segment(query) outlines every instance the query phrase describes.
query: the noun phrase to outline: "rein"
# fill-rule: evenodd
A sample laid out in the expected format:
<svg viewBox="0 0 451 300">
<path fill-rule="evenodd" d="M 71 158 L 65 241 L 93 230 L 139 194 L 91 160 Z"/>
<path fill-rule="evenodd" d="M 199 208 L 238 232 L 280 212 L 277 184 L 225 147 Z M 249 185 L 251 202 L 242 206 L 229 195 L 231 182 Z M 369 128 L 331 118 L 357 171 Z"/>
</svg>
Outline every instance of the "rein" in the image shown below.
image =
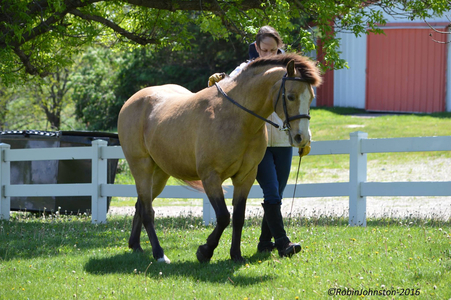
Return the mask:
<svg viewBox="0 0 451 300">
<path fill-rule="evenodd" d="M 215 85 L 220 93 L 227 99 L 232 103 L 245 111 L 258 118 L 270 124 L 276 128 L 277 128 L 281 127 L 277 124 L 269 120 L 264 118 L 243 106 L 234 100 L 225 93 L 217 83 L 216 81 L 215 84 Z"/>
<path fill-rule="evenodd" d="M 220 93 L 227 99 L 232 103 L 237 106 L 243 110 L 260 119 L 281 130 L 285 131 L 291 129 L 290 122 L 297 119 L 302 119 L 304 118 L 310 120 L 310 114 L 301 114 L 289 117 L 288 113 L 286 101 L 285 87 L 285 83 L 287 80 L 291 80 L 305 82 L 307 81 L 302 78 L 298 77 L 288 77 L 286 73 L 282 79 L 282 81 L 274 108 L 274 111 L 276 111 L 276 107 L 278 103 L 280 97 L 282 94 L 283 104 L 283 109 L 285 117 L 285 121 L 283 123 L 283 128 L 280 129 L 279 125 L 259 115 L 243 106 L 234 100 L 225 93 L 218 84 L 216 81 L 215 85 Z"/>
<path fill-rule="evenodd" d="M 294 202 L 296 191 L 296 190 L 298 179 L 299 174 L 300 170 L 302 156 L 301 158 L 300 156 L 299 161 L 296 175 L 296 179 L 294 188 L 292 201 L 291 205 L 291 209 L 289 214 L 290 218 L 289 216 L 290 224 L 292 219 L 292 214 Z"/>
</svg>

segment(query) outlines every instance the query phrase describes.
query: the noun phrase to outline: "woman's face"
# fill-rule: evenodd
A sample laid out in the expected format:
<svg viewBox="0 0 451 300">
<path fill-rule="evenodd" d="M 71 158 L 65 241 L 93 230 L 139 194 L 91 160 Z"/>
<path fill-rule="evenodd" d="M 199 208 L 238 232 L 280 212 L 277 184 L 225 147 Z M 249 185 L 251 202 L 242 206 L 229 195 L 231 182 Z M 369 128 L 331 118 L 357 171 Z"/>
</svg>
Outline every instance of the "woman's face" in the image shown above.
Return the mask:
<svg viewBox="0 0 451 300">
<path fill-rule="evenodd" d="M 275 55 L 277 54 L 278 48 L 277 42 L 274 38 L 270 37 L 266 37 L 261 40 L 260 45 L 257 45 L 257 42 L 256 45 L 256 49 L 260 57 L 266 57 L 270 56 Z"/>
</svg>

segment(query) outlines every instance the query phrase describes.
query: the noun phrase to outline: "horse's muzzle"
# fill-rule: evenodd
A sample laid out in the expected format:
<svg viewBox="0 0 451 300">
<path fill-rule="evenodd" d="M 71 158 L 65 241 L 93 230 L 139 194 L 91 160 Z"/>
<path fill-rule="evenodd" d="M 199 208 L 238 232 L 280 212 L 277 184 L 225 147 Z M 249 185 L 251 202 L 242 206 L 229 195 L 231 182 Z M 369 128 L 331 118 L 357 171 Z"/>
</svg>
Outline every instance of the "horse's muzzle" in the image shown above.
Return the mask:
<svg viewBox="0 0 451 300">
<path fill-rule="evenodd" d="M 302 141 L 302 136 L 300 134 L 296 134 L 293 139 L 296 144 L 300 144 Z"/>
</svg>

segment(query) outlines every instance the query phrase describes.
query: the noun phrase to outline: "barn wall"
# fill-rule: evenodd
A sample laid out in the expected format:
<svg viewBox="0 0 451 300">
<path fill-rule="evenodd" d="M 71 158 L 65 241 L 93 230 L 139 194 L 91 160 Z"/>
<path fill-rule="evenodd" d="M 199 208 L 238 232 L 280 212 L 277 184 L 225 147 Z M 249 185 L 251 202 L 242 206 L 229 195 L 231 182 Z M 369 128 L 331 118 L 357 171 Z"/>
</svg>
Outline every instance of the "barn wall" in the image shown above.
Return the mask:
<svg viewBox="0 0 451 300">
<path fill-rule="evenodd" d="M 391 108 L 373 109 L 383 111 L 419 111 L 423 112 L 442 111 L 451 111 L 451 44 L 441 45 L 441 50 L 437 50 L 438 44 L 434 44 L 435 50 L 431 52 L 426 51 L 424 45 L 419 46 L 403 47 L 399 60 L 404 60 L 409 56 L 415 56 L 414 52 L 421 52 L 425 55 L 429 55 L 430 66 L 424 66 L 407 72 L 405 67 L 397 70 L 398 74 L 412 78 L 415 74 L 421 79 L 421 84 L 415 82 L 408 84 L 404 83 L 404 96 L 400 94 L 401 87 L 391 92 L 398 94 L 390 98 L 384 98 L 387 104 L 403 97 L 416 97 L 412 103 L 398 103 L 395 110 Z M 384 88 L 379 81 L 379 90 L 368 77 L 368 36 L 356 37 L 352 34 L 336 33 L 341 40 L 341 57 L 348 61 L 350 69 L 335 70 L 333 80 L 334 96 L 334 106 L 344 106 L 368 109 L 369 84 L 372 83 L 373 88 L 370 93 L 381 92 L 380 88 Z M 422 20 L 411 21 L 404 18 L 396 18 L 383 13 L 387 16 L 388 23 L 384 29 L 388 31 L 399 29 L 428 29 L 427 24 Z M 442 30 L 449 22 L 446 16 L 451 16 L 451 11 L 441 17 L 427 20 L 437 29 Z M 395 75 L 389 72 L 376 80 L 388 82 L 388 78 Z M 451 35 L 439 37 L 435 34 L 434 38 L 451 40 Z M 431 45 L 432 41 L 429 36 L 427 40 L 423 39 L 422 43 Z M 428 87 L 418 91 L 418 85 L 424 85 Z M 416 88 L 416 92 L 408 92 L 409 86 L 414 89 Z M 417 67 L 426 60 L 417 58 L 420 62 Z M 373 61 L 372 67 L 378 67 L 377 63 Z M 386 57 L 381 57 L 382 61 L 390 55 L 386 53 Z M 429 76 L 418 75 L 425 72 Z M 420 36 L 420 34 L 415 34 L 411 37 Z M 380 49 L 383 53 L 388 49 Z M 402 32 L 399 38 L 404 38 Z M 428 100 L 418 100 L 422 97 Z M 427 101 L 427 105 L 420 104 Z M 408 55 L 402 55 L 402 51 Z M 430 101 L 432 95 L 433 101 Z"/>
<path fill-rule="evenodd" d="M 327 70 L 323 75 L 323 82 L 321 86 L 316 89 L 315 106 L 320 107 L 334 107 L 334 70 Z M 316 59 L 324 64 L 324 54 L 322 44 L 320 40 L 318 42 L 318 50 Z"/>
<path fill-rule="evenodd" d="M 341 33 L 337 33 L 337 37 L 341 39 L 341 45 L 339 51 L 342 51 L 341 58 L 345 59 L 348 63 L 349 69 L 334 70 L 334 106 L 351 107 L 365 109 L 365 94 L 366 88 L 365 84 L 366 55 L 366 49 L 367 37 L 366 35 L 356 38 L 354 34 Z"/>
<path fill-rule="evenodd" d="M 445 111 L 445 87 L 446 45 L 434 42 L 429 35 L 433 31 L 429 28 L 424 28 L 422 24 L 406 24 L 405 27 L 391 24 L 384 29 L 385 35 L 369 34 L 367 46 L 367 82 L 366 109 L 373 111 L 400 112 L 421 112 L 425 113 L 440 112 Z M 446 36 L 438 35 L 433 38 L 441 41 L 445 40 Z M 443 26 L 437 29 L 443 30 Z"/>
<path fill-rule="evenodd" d="M 446 81 L 446 92 L 445 90 L 446 96 L 446 110 L 447 112 L 451 112 L 451 34 L 449 34 L 447 38 L 448 43 L 447 46 L 447 60 Z"/>
</svg>

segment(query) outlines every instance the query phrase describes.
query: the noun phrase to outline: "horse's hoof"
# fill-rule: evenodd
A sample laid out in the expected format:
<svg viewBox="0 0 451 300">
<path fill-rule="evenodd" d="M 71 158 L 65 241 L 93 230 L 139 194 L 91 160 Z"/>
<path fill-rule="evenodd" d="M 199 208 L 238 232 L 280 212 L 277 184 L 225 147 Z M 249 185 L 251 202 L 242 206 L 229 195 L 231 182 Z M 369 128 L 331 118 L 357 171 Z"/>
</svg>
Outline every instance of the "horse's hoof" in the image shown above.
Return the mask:
<svg viewBox="0 0 451 300">
<path fill-rule="evenodd" d="M 239 256 L 232 256 L 231 259 L 236 263 L 242 264 L 246 262 L 246 261 L 241 255 Z"/>
<path fill-rule="evenodd" d="M 203 254 L 201 248 L 203 246 L 199 246 L 197 251 L 196 254 L 197 258 L 200 263 L 206 263 L 210 261 L 211 257 L 207 257 L 207 256 Z"/>
<path fill-rule="evenodd" d="M 143 251 L 142 247 L 138 244 L 139 245 L 129 245 L 129 248 L 133 250 L 133 252 L 138 253 L 142 253 Z"/>
<path fill-rule="evenodd" d="M 171 262 L 165 254 L 162 258 L 157 259 L 158 264 L 159 263 L 163 263 L 170 264 Z"/>
</svg>

